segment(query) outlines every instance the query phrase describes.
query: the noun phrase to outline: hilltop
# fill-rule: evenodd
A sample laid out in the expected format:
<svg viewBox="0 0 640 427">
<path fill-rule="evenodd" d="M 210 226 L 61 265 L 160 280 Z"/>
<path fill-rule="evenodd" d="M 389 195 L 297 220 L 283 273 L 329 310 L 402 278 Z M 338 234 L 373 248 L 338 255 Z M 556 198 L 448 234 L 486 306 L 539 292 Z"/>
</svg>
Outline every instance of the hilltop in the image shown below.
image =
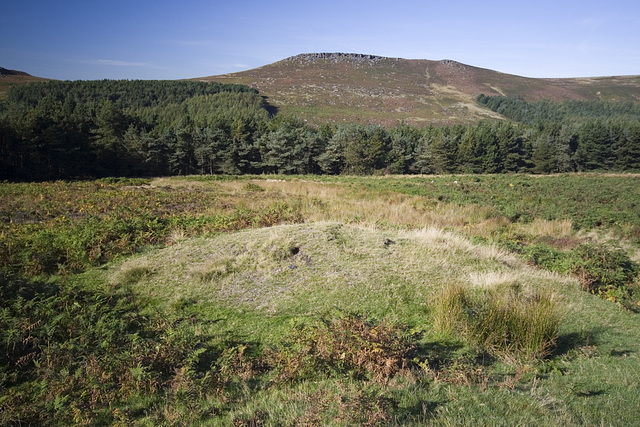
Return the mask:
<svg viewBox="0 0 640 427">
<path fill-rule="evenodd" d="M 547 99 L 557 101 L 568 99 L 583 100 L 599 99 L 637 101 L 640 97 L 640 76 L 546 79 L 522 77 L 464 64 L 451 60 L 406 59 L 347 53 L 311 53 L 297 55 L 265 66 L 241 72 L 204 77 L 198 80 L 245 84 L 255 88 L 282 112 L 295 114 L 311 123 L 334 122 L 355 122 L 391 125 L 401 122 L 417 125 L 431 123 L 448 124 L 473 122 L 483 118 L 501 118 L 488 109 L 480 108 L 474 100 L 481 93 L 488 95 L 519 96 L 528 101 Z"/>
<path fill-rule="evenodd" d="M 7 69 L 0 67 L 0 76 L 4 77 L 7 76 L 30 76 L 29 74 L 25 72 Z"/>
</svg>

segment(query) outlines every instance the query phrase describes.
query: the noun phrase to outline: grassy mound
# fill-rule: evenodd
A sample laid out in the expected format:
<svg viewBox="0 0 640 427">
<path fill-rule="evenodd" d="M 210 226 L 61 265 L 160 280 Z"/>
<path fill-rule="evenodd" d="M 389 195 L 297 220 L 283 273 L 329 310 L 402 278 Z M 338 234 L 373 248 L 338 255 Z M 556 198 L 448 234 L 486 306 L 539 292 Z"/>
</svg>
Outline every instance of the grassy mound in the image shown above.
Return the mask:
<svg viewBox="0 0 640 427">
<path fill-rule="evenodd" d="M 291 319 L 320 317 L 333 310 L 361 313 L 377 319 L 399 320 L 417 327 L 424 324 L 429 315 L 430 303 L 440 288 L 449 284 L 476 286 L 480 276 L 508 277 L 528 289 L 551 283 L 548 277 L 526 267 L 512 256 L 491 246 L 475 246 L 466 239 L 432 228 L 415 231 L 394 231 L 326 222 L 319 223 L 278 226 L 204 238 L 184 240 L 166 248 L 128 259 L 111 272 L 109 280 L 113 283 L 132 285 L 141 293 L 163 304 L 182 304 L 216 307 L 228 314 L 221 322 L 236 330 L 241 329 L 248 335 L 258 333 L 261 340 L 276 341 Z"/>
</svg>

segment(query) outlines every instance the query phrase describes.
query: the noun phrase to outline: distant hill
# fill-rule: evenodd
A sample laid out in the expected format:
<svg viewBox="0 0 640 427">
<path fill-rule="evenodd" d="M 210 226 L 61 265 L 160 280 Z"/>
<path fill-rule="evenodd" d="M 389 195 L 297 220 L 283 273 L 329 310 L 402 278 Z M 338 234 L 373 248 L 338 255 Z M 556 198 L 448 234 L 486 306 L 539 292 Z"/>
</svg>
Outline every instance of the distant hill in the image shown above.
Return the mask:
<svg viewBox="0 0 640 427">
<path fill-rule="evenodd" d="M 4 77 L 5 76 L 31 76 L 25 72 L 13 70 L 6 69 L 2 67 L 0 67 L 0 76 Z"/>
<path fill-rule="evenodd" d="M 546 79 L 523 77 L 472 66 L 449 60 L 413 60 L 361 54 L 337 53 L 313 53 L 294 56 L 256 69 L 235 73 L 199 78 L 198 80 L 245 84 L 255 88 L 282 112 L 295 114 L 311 123 L 334 122 L 356 122 L 392 125 L 401 121 L 416 125 L 429 123 L 444 124 L 472 122 L 482 118 L 500 117 L 490 110 L 478 106 L 475 101 L 476 96 L 482 93 L 489 95 L 520 96 L 529 101 L 548 99 L 558 101 L 568 99 L 586 100 L 595 99 L 640 101 L 640 76 Z"/>
<path fill-rule="evenodd" d="M 38 77 L 33 76 L 25 72 L 21 71 L 12 70 L 0 67 L 0 99 L 4 99 L 8 90 L 11 86 L 24 84 L 28 83 L 42 81 L 46 81 L 50 79 Z"/>
</svg>

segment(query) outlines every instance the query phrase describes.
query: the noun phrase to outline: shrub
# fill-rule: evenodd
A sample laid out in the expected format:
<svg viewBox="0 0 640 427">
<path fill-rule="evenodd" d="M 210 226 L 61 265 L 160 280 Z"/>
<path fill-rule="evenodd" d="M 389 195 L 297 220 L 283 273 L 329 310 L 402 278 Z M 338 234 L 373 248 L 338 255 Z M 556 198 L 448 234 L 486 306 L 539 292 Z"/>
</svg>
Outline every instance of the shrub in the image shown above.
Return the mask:
<svg viewBox="0 0 640 427">
<path fill-rule="evenodd" d="M 624 250 L 603 245 L 587 244 L 579 245 L 570 252 L 564 252 L 545 244 L 540 243 L 526 246 L 523 251 L 526 258 L 535 265 L 554 271 L 562 273 L 570 273 L 578 277 L 583 290 L 599 295 L 608 300 L 628 304 L 634 290 L 637 286 L 637 278 L 640 271 L 640 266 L 631 259 Z"/>
<path fill-rule="evenodd" d="M 4 332 L 0 344 L 0 381 L 3 391 L 0 401 L 0 425 L 45 425 L 112 424 L 118 421 L 129 426 L 133 418 L 140 416 L 132 407 L 138 407 L 141 413 L 153 413 L 156 402 L 166 402 L 170 406 L 187 393 L 192 397 L 222 389 L 249 366 L 242 352 L 231 353 L 235 348 L 224 343 L 214 344 L 212 337 L 195 332 L 193 325 L 198 319 L 173 319 L 152 311 L 127 287 L 97 289 L 76 284 L 33 281 L 0 269 L 0 329 Z"/>
<path fill-rule="evenodd" d="M 248 192 L 263 192 L 266 190 L 257 184 L 252 182 L 247 182 L 243 187 L 244 190 Z"/>
<path fill-rule="evenodd" d="M 583 289 L 593 293 L 600 293 L 613 291 L 615 289 L 629 289 L 636 279 L 640 269 L 637 263 L 633 262 L 623 249 L 610 248 L 603 246 L 586 244 L 577 247 L 571 254 L 572 263 L 571 268 L 572 273 L 578 276 Z"/>
<path fill-rule="evenodd" d="M 554 271 L 564 272 L 568 272 L 567 262 L 569 258 L 565 252 L 543 243 L 527 245 L 524 249 L 524 255 L 527 260 L 532 263 L 543 268 Z"/>
<path fill-rule="evenodd" d="M 384 383 L 405 367 L 409 352 L 413 351 L 413 336 L 407 336 L 402 327 L 386 324 L 385 322 L 375 323 L 360 316 L 351 314 L 334 320 L 322 320 L 310 326 L 302 325 L 294 329 L 289 338 L 280 348 L 270 352 L 267 357 L 278 372 L 277 377 L 282 380 L 304 379 L 321 375 L 329 376 L 333 374 L 342 375 L 346 374 L 356 378 L 370 378 L 377 382 Z"/>
</svg>

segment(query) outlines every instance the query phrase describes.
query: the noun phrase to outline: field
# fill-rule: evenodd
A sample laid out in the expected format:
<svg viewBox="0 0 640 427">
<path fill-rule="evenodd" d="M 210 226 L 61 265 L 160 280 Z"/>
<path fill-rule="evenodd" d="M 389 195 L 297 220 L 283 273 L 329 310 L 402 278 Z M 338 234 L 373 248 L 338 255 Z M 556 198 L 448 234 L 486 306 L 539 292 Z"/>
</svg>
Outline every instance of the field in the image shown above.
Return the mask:
<svg viewBox="0 0 640 427">
<path fill-rule="evenodd" d="M 350 177 L 346 176 L 192 176 L 167 178 L 0 184 L 0 327 L 3 331 L 0 355 L 0 424 L 7 425 L 201 425 L 636 425 L 640 417 L 640 296 L 638 275 L 640 258 L 640 177 L 635 175 L 571 174 L 550 176 L 492 175 Z"/>
</svg>

